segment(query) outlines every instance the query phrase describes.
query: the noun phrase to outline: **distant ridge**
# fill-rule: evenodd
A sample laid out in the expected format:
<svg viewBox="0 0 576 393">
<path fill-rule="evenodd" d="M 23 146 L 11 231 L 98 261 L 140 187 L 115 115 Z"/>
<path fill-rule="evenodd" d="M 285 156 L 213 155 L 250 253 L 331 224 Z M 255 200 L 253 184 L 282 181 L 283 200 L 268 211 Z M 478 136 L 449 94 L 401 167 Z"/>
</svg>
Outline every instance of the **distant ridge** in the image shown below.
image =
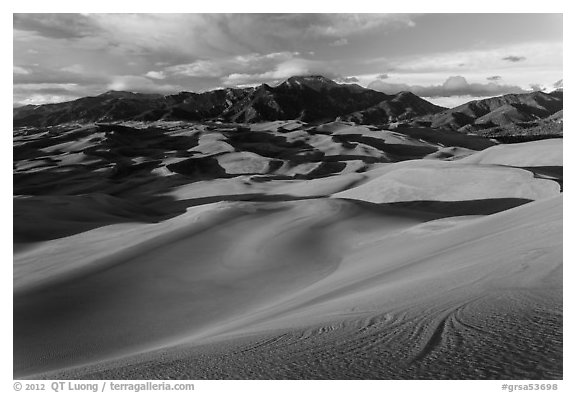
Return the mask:
<svg viewBox="0 0 576 393">
<path fill-rule="evenodd" d="M 342 117 L 342 120 L 351 121 L 362 124 L 387 123 L 391 122 L 407 120 L 420 116 L 424 113 L 435 114 L 443 111 L 445 108 L 433 104 L 425 100 L 410 92 L 403 91 L 393 96 L 391 100 L 386 100 L 366 109 L 352 113 Z"/>
<path fill-rule="evenodd" d="M 460 106 L 437 113 L 420 117 L 419 120 L 429 123 L 428 125 L 434 128 L 445 128 L 465 132 L 477 133 L 488 129 L 505 128 L 520 124 L 528 125 L 542 120 L 552 116 L 563 109 L 563 95 L 561 91 L 554 91 L 549 94 L 540 91 L 523 94 L 511 94 L 468 102 Z"/>
<path fill-rule="evenodd" d="M 171 95 L 147 94 L 118 91 L 110 91 L 95 97 L 86 97 L 63 103 L 40 105 L 30 105 L 13 109 L 13 127 L 41 127 L 69 123 L 92 123 L 96 122 L 173 120 L 194 121 L 219 121 L 243 123 L 282 120 L 300 120 L 311 124 L 336 120 L 353 122 L 361 124 L 380 124 L 401 123 L 405 125 L 446 129 L 492 137 L 515 135 L 562 135 L 563 90 L 559 89 L 550 93 L 536 92 L 521 94 L 511 94 L 474 101 L 449 109 L 435 105 L 410 92 L 402 92 L 391 95 L 365 88 L 355 84 L 340 84 L 321 75 L 292 76 L 276 86 L 264 84 L 257 87 L 219 89 L 201 93 L 183 92 Z"/>
<path fill-rule="evenodd" d="M 274 87 L 264 84 L 254 88 L 228 89 L 215 90 L 202 93 L 182 92 L 178 94 L 164 96 L 160 95 L 113 91 L 107 92 L 98 96 L 81 98 L 73 101 L 54 104 L 24 106 L 13 109 L 13 123 L 14 127 L 25 126 L 48 126 L 72 122 L 87 123 L 107 121 L 140 120 L 144 121 L 165 120 L 183 120 L 194 121 L 217 120 L 247 123 L 265 121 L 297 119 L 308 122 L 330 121 L 348 115 L 353 119 L 365 117 L 376 123 L 386 123 L 392 119 L 409 119 L 414 117 L 437 113 L 445 109 L 434 105 L 414 95 L 408 96 L 404 93 L 389 95 L 353 84 L 341 84 L 320 75 L 294 76 Z M 368 115 L 358 115 L 368 110 Z"/>
</svg>

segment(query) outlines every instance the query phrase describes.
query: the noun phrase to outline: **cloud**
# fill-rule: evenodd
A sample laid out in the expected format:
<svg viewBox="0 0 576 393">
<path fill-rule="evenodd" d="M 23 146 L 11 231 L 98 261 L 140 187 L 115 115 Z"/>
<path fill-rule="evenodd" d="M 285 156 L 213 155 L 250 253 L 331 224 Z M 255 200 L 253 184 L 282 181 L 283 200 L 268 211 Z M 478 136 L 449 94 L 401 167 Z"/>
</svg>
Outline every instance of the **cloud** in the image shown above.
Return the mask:
<svg viewBox="0 0 576 393">
<path fill-rule="evenodd" d="M 93 94 L 94 91 L 98 91 L 98 87 L 94 86 L 84 86 L 73 83 L 39 83 L 33 84 L 15 85 L 13 89 L 14 93 L 13 103 L 15 106 L 26 105 L 35 105 L 60 102 L 73 100 L 85 96 Z"/>
<path fill-rule="evenodd" d="M 233 73 L 224 77 L 221 79 L 224 85 L 229 86 L 260 83 L 275 83 L 293 76 L 298 76 L 316 74 L 320 74 L 329 78 L 337 78 L 338 76 L 328 65 L 323 62 L 299 58 L 295 58 L 277 64 L 272 70 L 259 73 Z"/>
<path fill-rule="evenodd" d="M 348 44 L 348 40 L 345 38 L 341 38 L 329 44 L 331 46 L 343 46 Z"/>
<path fill-rule="evenodd" d="M 400 83 L 388 83 L 381 80 L 375 80 L 368 85 L 368 88 L 390 94 L 395 94 L 401 91 L 409 91 L 423 97 L 437 97 L 468 96 L 476 97 L 493 96 L 511 93 L 525 93 L 530 92 L 517 86 L 502 85 L 492 82 L 484 84 L 480 83 L 468 83 L 464 77 L 460 76 L 450 76 L 443 84 L 427 86 L 411 85 Z"/>
<path fill-rule="evenodd" d="M 80 38 L 93 35 L 100 31 L 98 27 L 90 17 L 79 14 L 13 14 L 13 25 L 15 29 L 37 33 L 39 36 L 60 39 L 67 39 Z"/>
<path fill-rule="evenodd" d="M 545 91 L 547 88 L 539 84 L 530 84 L 530 89 L 531 87 L 532 91 Z"/>
<path fill-rule="evenodd" d="M 35 84 L 47 83 L 66 84 L 75 83 L 73 84 L 91 85 L 99 83 L 105 83 L 109 80 L 109 76 L 101 74 L 79 72 L 79 70 L 73 66 L 54 69 L 37 64 L 33 65 L 29 65 L 24 69 L 21 67 L 15 67 L 13 79 L 14 85 Z"/>
<path fill-rule="evenodd" d="M 107 86 L 107 90 L 128 91 L 146 93 L 153 93 L 168 94 L 184 90 L 179 86 L 167 84 L 158 84 L 151 80 L 141 76 L 126 75 L 122 76 L 117 76 L 113 77 L 111 82 Z"/>
<path fill-rule="evenodd" d="M 145 74 L 146 77 L 154 79 L 162 80 L 166 78 L 166 74 L 164 72 L 160 71 L 150 71 Z"/>
<path fill-rule="evenodd" d="M 489 96 L 483 97 L 484 96 L 475 97 L 466 95 L 464 96 L 438 97 L 426 97 L 426 100 L 436 105 L 443 107 L 449 108 L 453 108 L 471 101 L 480 99 L 489 98 Z"/>
<path fill-rule="evenodd" d="M 54 69 L 37 64 L 33 65 L 29 65 L 25 68 L 16 66 L 14 68 L 14 74 L 13 81 L 14 85 L 33 84 L 47 83 L 68 84 L 73 83 L 86 85 L 100 83 L 106 83 L 109 79 L 109 75 L 83 72 L 83 67 L 76 65 Z"/>
<path fill-rule="evenodd" d="M 225 71 L 222 70 L 221 66 L 218 62 L 209 60 L 199 60 L 192 63 L 186 64 L 182 64 L 166 68 L 164 71 L 179 75 L 191 77 L 218 77 L 223 75 Z"/>
<path fill-rule="evenodd" d="M 518 62 L 526 60 L 526 57 L 522 56 L 515 56 L 512 55 L 504 57 L 501 59 L 507 61 L 512 62 Z"/>
<path fill-rule="evenodd" d="M 107 84 L 102 83 L 94 84 L 62 83 L 34 83 L 18 84 L 14 85 L 14 105 L 25 105 L 32 104 L 34 105 L 70 101 L 78 98 L 100 94 L 108 90 L 129 91 L 147 93 L 169 94 L 184 90 L 181 86 L 169 84 L 159 84 L 147 78 L 140 76 L 125 75 L 121 76 L 112 76 Z"/>
<path fill-rule="evenodd" d="M 530 42 L 521 44 L 509 45 L 499 47 L 483 49 L 459 50 L 406 56 L 393 58 L 386 56 L 369 58 L 364 60 L 364 64 L 369 64 L 375 69 L 379 69 L 384 72 L 405 73 L 447 73 L 480 72 L 485 73 L 489 70 L 496 75 L 506 75 L 505 70 L 518 69 L 556 68 L 560 67 L 562 63 L 563 49 L 562 43 L 555 42 L 551 43 Z M 520 56 L 511 56 L 510 52 L 519 53 L 530 53 L 530 61 L 522 61 L 528 58 Z"/>
<path fill-rule="evenodd" d="M 129 54 L 137 54 L 145 56 L 163 54 L 181 63 L 192 56 L 198 59 L 227 55 L 236 55 L 254 51 L 271 52 L 305 45 L 309 51 L 314 49 L 309 44 L 338 40 L 344 37 L 356 36 L 369 32 L 412 27 L 417 16 L 407 14 L 321 14 L 305 13 L 283 14 L 202 14 L 198 13 L 164 14 L 109 14 L 14 14 L 14 31 L 32 33 L 33 37 L 83 41 L 98 41 L 111 50 Z"/>
<path fill-rule="evenodd" d="M 360 80 L 356 77 L 352 76 L 348 77 L 338 77 L 334 78 L 335 81 L 341 83 L 358 83 L 359 81 Z"/>
<path fill-rule="evenodd" d="M 553 87 L 557 89 L 562 89 L 563 87 L 563 79 L 561 79 L 559 80 L 553 84 Z"/>
<path fill-rule="evenodd" d="M 80 64 L 75 64 L 61 68 L 62 71 L 79 74 L 81 74 L 85 72 L 85 67 Z"/>
<path fill-rule="evenodd" d="M 331 39 L 331 43 L 335 45 L 345 45 L 348 41 L 347 37 L 353 37 L 370 32 L 400 29 L 414 26 L 414 20 L 415 16 L 407 14 L 378 14 L 374 13 L 356 14 L 323 14 L 301 13 L 299 14 L 264 14 L 257 16 L 253 15 L 249 18 L 251 26 L 250 30 L 256 26 L 256 34 L 266 34 L 270 37 L 284 41 L 304 43 L 309 41 Z M 253 34 L 246 31 L 247 36 Z"/>
<path fill-rule="evenodd" d="M 17 74 L 24 75 L 30 74 L 30 71 L 29 71 L 23 67 L 17 66 L 13 66 L 13 74 Z"/>
<path fill-rule="evenodd" d="M 36 92 L 31 94 L 24 97 L 15 92 L 13 100 L 13 106 L 17 107 L 27 105 L 41 105 L 46 104 L 63 102 L 70 101 L 80 98 L 80 96 L 70 95 L 44 94 L 40 92 Z"/>
<path fill-rule="evenodd" d="M 435 43 L 416 50 L 409 40 L 416 39 L 421 42 L 419 26 L 412 28 L 427 17 L 402 14 L 197 14 L 14 14 L 14 84 L 73 83 L 103 90 L 123 76 L 140 77 L 127 85 L 162 90 L 169 86 L 195 91 L 215 86 L 268 83 L 294 75 L 321 74 L 333 78 L 339 75 L 355 75 L 363 86 L 374 79 L 390 82 L 387 72 L 412 86 L 428 86 L 443 80 L 449 75 L 465 75 L 476 80 L 491 75 L 502 75 L 508 83 L 526 86 L 532 82 L 561 79 L 562 43 L 539 41 L 502 45 L 497 41 L 471 46 L 450 46 L 453 50 L 442 52 L 444 46 Z M 413 38 L 391 42 L 386 40 L 409 29 Z M 511 55 L 529 55 L 529 61 L 502 61 Z M 355 45 L 328 48 L 329 44 L 344 39 Z M 372 51 L 376 44 L 386 45 L 385 55 Z"/>
<path fill-rule="evenodd" d="M 486 78 L 487 80 L 492 81 L 499 81 L 503 78 L 501 76 L 495 75 L 496 76 L 491 76 Z"/>
<path fill-rule="evenodd" d="M 250 74 L 263 73 L 276 67 L 280 64 L 297 58 L 300 52 L 276 52 L 265 54 L 254 53 L 210 60 L 204 59 L 198 60 L 191 63 L 174 65 L 164 68 L 164 73 L 188 77 L 207 78 L 211 78 L 223 77 L 232 74 Z"/>
<path fill-rule="evenodd" d="M 415 23 L 412 15 L 404 14 L 315 14 L 318 15 L 307 30 L 319 35 L 330 36 L 346 36 L 362 32 L 380 29 L 384 27 L 389 28 L 398 28 L 413 27 Z"/>
<path fill-rule="evenodd" d="M 17 86 L 18 89 L 22 91 L 27 90 L 41 90 L 45 92 L 67 92 L 76 91 L 81 88 L 78 84 L 72 83 L 39 83 L 37 84 L 29 84 Z"/>
</svg>

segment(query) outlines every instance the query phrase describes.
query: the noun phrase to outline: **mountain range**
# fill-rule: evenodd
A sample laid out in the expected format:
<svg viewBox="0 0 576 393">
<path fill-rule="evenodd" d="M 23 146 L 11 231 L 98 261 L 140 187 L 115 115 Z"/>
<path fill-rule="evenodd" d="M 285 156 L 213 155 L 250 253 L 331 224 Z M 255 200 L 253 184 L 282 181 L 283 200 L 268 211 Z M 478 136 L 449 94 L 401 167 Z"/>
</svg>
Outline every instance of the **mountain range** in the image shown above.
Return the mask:
<svg viewBox="0 0 576 393">
<path fill-rule="evenodd" d="M 501 139 L 464 131 L 489 132 L 544 122 L 562 124 L 561 94 L 530 93 L 476 101 L 454 109 L 440 108 L 408 92 L 390 95 L 353 85 L 341 85 L 322 77 L 297 77 L 276 85 L 164 96 L 115 91 L 66 103 L 15 108 L 13 136 L 13 270 L 13 375 L 15 379 L 214 379 L 348 379 L 393 380 L 451 379 L 563 379 L 563 274 L 563 138 L 542 137 Z"/>
<path fill-rule="evenodd" d="M 265 84 L 256 87 L 220 89 L 201 93 L 183 92 L 172 95 L 147 94 L 117 91 L 110 91 L 94 97 L 87 97 L 68 102 L 40 105 L 29 105 L 13 109 L 13 126 L 18 127 L 24 126 L 41 127 L 73 122 L 82 123 L 125 121 L 131 120 L 142 121 L 171 120 L 200 121 L 214 120 L 241 123 L 250 123 L 279 120 L 299 120 L 310 123 L 320 123 L 333 120 L 350 121 L 361 124 L 388 124 L 397 122 L 480 134 L 509 132 L 511 128 L 517 132 L 546 124 L 551 133 L 561 133 L 562 121 L 563 94 L 561 90 L 547 94 L 541 91 L 523 94 L 511 94 L 469 102 L 451 109 L 437 106 L 408 91 L 390 95 L 353 84 L 341 84 L 319 75 L 291 77 L 275 87 Z"/>
<path fill-rule="evenodd" d="M 87 97 L 68 102 L 43 105 L 30 105 L 14 109 L 14 126 L 48 126 L 71 122 L 99 122 L 129 120 L 151 121 L 156 120 L 185 120 L 192 121 L 215 120 L 248 123 L 263 121 L 296 119 L 308 122 L 321 122 L 334 120 L 341 116 L 363 117 L 362 113 L 368 112 L 370 120 L 385 123 L 411 117 L 438 113 L 445 109 L 434 105 L 410 93 L 402 93 L 395 95 L 389 95 L 353 84 L 339 84 L 322 76 L 315 76 L 292 77 L 274 87 L 264 84 L 260 86 L 240 89 L 229 88 L 200 93 L 182 92 L 178 94 L 163 96 L 155 94 L 146 94 L 111 91 L 95 97 Z"/>
<path fill-rule="evenodd" d="M 549 94 L 539 91 L 523 94 L 511 94 L 474 101 L 437 113 L 423 116 L 418 119 L 433 128 L 446 128 L 460 131 L 477 133 L 482 130 L 510 127 L 512 125 L 530 125 L 549 118 L 557 121 L 562 119 L 563 93 L 560 89 Z"/>
</svg>

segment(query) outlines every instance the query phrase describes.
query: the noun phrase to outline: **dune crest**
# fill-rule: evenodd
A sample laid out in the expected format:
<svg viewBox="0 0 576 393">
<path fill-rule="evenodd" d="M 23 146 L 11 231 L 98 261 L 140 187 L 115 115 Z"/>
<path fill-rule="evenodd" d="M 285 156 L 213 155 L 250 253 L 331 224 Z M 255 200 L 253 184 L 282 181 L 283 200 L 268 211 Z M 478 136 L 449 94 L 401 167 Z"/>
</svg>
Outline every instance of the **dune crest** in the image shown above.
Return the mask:
<svg viewBox="0 0 576 393">
<path fill-rule="evenodd" d="M 422 128 L 388 129 L 339 121 L 315 125 L 292 120 L 248 125 L 172 122 L 109 124 L 19 132 L 15 135 L 14 210 L 14 376 L 18 378 L 178 378 L 201 379 L 269 378 L 384 379 L 461 378 L 562 379 L 562 142 L 560 138 L 506 146 L 475 136 Z"/>
</svg>

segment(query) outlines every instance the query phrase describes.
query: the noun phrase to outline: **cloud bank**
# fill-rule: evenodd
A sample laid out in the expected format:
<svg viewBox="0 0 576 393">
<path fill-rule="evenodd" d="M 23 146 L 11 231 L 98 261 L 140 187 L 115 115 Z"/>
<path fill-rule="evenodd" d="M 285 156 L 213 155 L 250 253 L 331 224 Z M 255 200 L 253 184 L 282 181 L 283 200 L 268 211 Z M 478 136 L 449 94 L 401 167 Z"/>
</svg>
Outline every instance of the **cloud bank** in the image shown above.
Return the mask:
<svg viewBox="0 0 576 393">
<path fill-rule="evenodd" d="M 111 88 L 166 94 L 181 91 L 203 91 L 213 88 L 276 83 L 295 75 L 320 74 L 343 83 L 357 83 L 363 86 L 380 81 L 370 87 L 387 91 L 408 90 L 441 97 L 462 92 L 491 95 L 522 90 L 518 86 L 537 84 L 552 89 L 551 83 L 562 77 L 562 29 L 548 29 L 546 33 L 557 30 L 556 36 L 544 41 L 542 33 L 527 39 L 538 16 L 506 15 L 507 23 L 494 26 L 494 31 L 484 35 L 486 43 L 470 46 L 470 41 L 479 35 L 472 27 L 448 41 L 450 20 L 469 17 L 462 14 L 413 15 L 407 14 L 13 14 L 13 65 L 14 99 L 16 103 L 46 102 L 99 94 Z M 435 85 L 449 75 L 460 75 L 475 81 L 486 79 L 487 84 L 453 80 L 441 85 Z M 471 20 L 483 32 L 493 16 L 483 15 Z M 475 22 L 479 18 L 485 22 Z"/>
<path fill-rule="evenodd" d="M 390 94 L 395 94 L 401 91 L 409 91 L 423 97 L 440 97 L 461 96 L 482 97 L 513 93 L 526 93 L 532 90 L 526 90 L 518 86 L 504 85 L 492 82 L 486 83 L 470 83 L 462 76 L 450 76 L 443 84 L 439 85 L 424 86 L 399 83 L 389 83 L 382 80 L 375 80 L 368 85 L 368 88 Z"/>
<path fill-rule="evenodd" d="M 526 57 L 522 56 L 516 56 L 510 55 L 512 56 L 507 56 L 502 58 L 502 60 L 508 61 L 511 62 L 516 62 L 525 61 L 526 59 Z"/>
</svg>

